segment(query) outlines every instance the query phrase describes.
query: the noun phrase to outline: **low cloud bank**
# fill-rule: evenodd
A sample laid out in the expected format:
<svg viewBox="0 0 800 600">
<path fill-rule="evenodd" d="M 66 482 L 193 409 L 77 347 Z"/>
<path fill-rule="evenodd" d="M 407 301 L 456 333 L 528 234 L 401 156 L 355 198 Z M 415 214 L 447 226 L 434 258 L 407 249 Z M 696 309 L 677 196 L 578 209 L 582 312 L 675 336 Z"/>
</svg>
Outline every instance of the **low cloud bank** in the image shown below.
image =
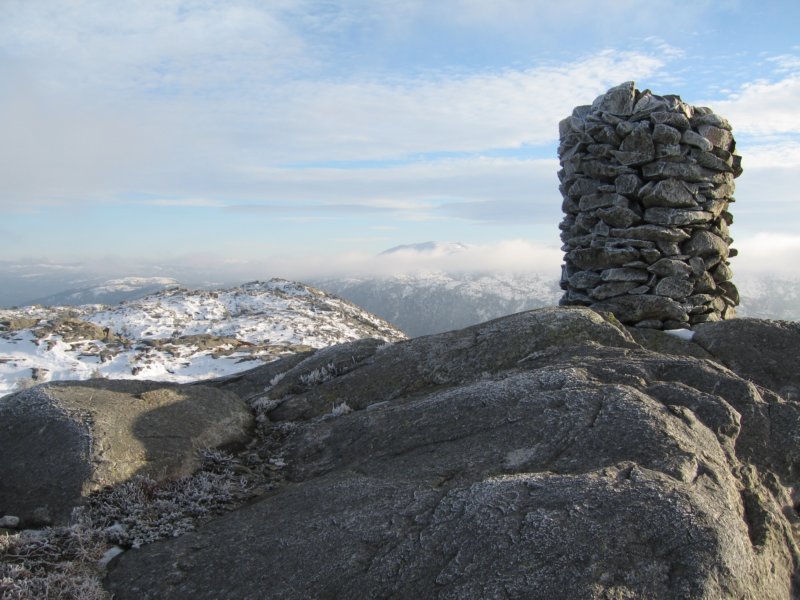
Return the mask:
<svg viewBox="0 0 800 600">
<path fill-rule="evenodd" d="M 800 235 L 778 234 L 771 232 L 760 232 L 750 237 L 738 239 L 732 245 L 739 250 L 739 256 L 732 258 L 732 267 L 734 271 L 734 282 L 737 274 L 745 276 L 765 275 L 792 278 L 800 278 L 800 262 L 798 258 L 800 254 Z"/>
<path fill-rule="evenodd" d="M 316 281 L 328 278 L 362 277 L 385 277 L 428 272 L 465 273 L 535 273 L 555 280 L 559 278 L 563 255 L 559 247 L 518 239 L 484 244 L 463 244 L 451 242 L 431 242 L 398 247 L 377 255 L 351 252 L 328 256 L 312 255 L 305 256 L 289 255 L 241 259 L 230 259 L 213 255 L 188 255 L 171 257 L 162 262 L 105 257 L 100 261 L 63 264 L 42 260 L 36 261 L 0 262 L 0 286 L 15 293 L 0 295 L 0 305 L 12 305 L 68 290 L 96 285 L 106 280 L 125 276 L 170 277 L 190 286 L 233 285 L 254 280 L 264 280 L 277 277 L 301 281 Z M 734 281 L 765 277 L 800 281 L 800 235 L 759 232 L 753 235 L 737 238 L 733 246 L 739 250 L 739 255 L 733 258 Z"/>
</svg>

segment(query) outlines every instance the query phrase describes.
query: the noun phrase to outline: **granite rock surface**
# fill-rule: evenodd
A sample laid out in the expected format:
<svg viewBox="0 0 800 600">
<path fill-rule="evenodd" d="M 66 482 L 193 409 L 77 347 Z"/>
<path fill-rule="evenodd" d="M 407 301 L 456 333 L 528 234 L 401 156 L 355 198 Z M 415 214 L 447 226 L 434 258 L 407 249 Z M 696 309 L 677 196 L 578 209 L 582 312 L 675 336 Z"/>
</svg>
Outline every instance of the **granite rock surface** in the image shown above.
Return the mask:
<svg viewBox="0 0 800 600">
<path fill-rule="evenodd" d="M 794 327 L 780 322 L 743 323 L 738 335 L 730 328 L 735 321 L 703 324 L 696 343 L 653 330 L 628 329 L 609 312 L 568 306 L 526 312 L 461 330 L 388 345 L 359 342 L 327 349 L 283 365 L 282 376 L 259 369 L 213 385 L 249 393 L 259 421 L 254 444 L 268 444 L 287 463 L 285 484 L 186 535 L 126 552 L 112 566 L 105 583 L 118 599 L 293 598 L 790 598 L 796 596 L 798 564 L 796 499 L 800 474 L 800 408 L 793 393 L 798 344 Z M 752 328 L 766 346 L 780 338 L 782 347 L 759 366 L 759 352 L 746 357 Z"/>
</svg>

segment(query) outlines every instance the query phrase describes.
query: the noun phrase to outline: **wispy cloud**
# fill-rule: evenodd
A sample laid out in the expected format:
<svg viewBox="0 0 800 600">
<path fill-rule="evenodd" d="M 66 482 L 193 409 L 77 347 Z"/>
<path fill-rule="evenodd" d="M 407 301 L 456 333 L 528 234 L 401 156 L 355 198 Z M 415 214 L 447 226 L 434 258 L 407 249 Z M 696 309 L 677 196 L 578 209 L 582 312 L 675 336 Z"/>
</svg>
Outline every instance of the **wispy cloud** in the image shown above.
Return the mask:
<svg viewBox="0 0 800 600">
<path fill-rule="evenodd" d="M 137 191 L 167 197 L 205 197 L 208 193 L 251 196 L 263 181 L 262 173 L 286 163 L 338 160 L 403 159 L 434 152 L 476 153 L 495 148 L 521 148 L 555 142 L 558 121 L 571 110 L 576 98 L 591 98 L 619 80 L 651 76 L 666 63 L 661 46 L 651 45 L 634 52 L 609 49 L 575 60 L 466 71 L 441 70 L 387 75 L 382 70 L 326 76 L 320 62 L 327 51 L 308 42 L 308 30 L 333 17 L 332 28 L 352 28 L 356 13 L 329 16 L 313 2 L 281 2 L 265 5 L 247 2 L 192 4 L 177 1 L 131 6 L 131 12 L 103 10 L 100 4 L 88 0 L 72 3 L 46 3 L 47 11 L 22 2 L 3 4 L 8 20 L 0 19 L 0 42 L 6 50 L 0 64 L 6 92 L 0 96 L 0 176 L 4 182 L 0 205 L 99 202 Z"/>
<path fill-rule="evenodd" d="M 142 206 L 170 207 L 189 208 L 216 208 L 227 207 L 226 203 L 218 200 L 203 198 L 156 198 L 136 201 L 134 204 Z"/>
<path fill-rule="evenodd" d="M 564 3 L 539 0 L 443 0 L 431 3 L 414 0 L 229 0 L 127 2 L 123 11 L 101 0 L 0 0 L 0 210 L 22 222 L 35 210 L 50 226 L 47 242 L 23 233 L 27 253 L 50 243 L 52 256 L 63 249 L 62 225 L 47 215 L 87 213 L 119 224 L 119 238 L 124 237 L 125 214 L 136 216 L 137 226 L 156 231 L 166 215 L 180 224 L 217 230 L 209 252 L 222 256 L 245 247 L 252 256 L 264 254 L 263 241 L 286 246 L 286 269 L 298 268 L 313 238 L 317 252 L 355 266 L 370 263 L 369 257 L 347 259 L 335 246 L 343 240 L 372 240 L 386 230 L 393 240 L 448 227 L 448 236 L 520 235 L 519 223 L 528 223 L 554 238 L 560 213 L 555 154 L 558 121 L 611 86 L 630 79 L 659 93 L 680 93 L 688 102 L 709 104 L 733 123 L 746 168 L 737 186 L 740 238 L 768 230 L 790 231 L 798 219 L 788 208 L 798 199 L 793 174 L 800 164 L 800 71 L 796 45 L 766 54 L 751 48 L 725 56 L 718 42 L 737 37 L 735 27 L 752 28 L 754 18 L 741 3 L 681 2 L 678 19 L 674 0 L 573 0 Z M 87 254 L 104 252 L 109 241 L 87 235 Z M 190 252 L 192 230 L 169 225 L 182 232 L 180 252 Z M 141 240 L 133 225 L 127 233 L 130 249 Z M 701 80 L 710 100 L 693 97 Z M 272 262 L 266 274 L 280 274 L 282 263 Z M 758 80 L 747 52 L 758 57 Z"/>
<path fill-rule="evenodd" d="M 798 118 L 798 102 L 800 98 L 800 71 L 774 82 L 758 81 L 747 84 L 729 99 L 713 102 L 713 109 L 724 115 L 734 124 L 738 132 L 757 135 L 766 135 L 780 133 L 800 133 L 800 118 Z"/>
<path fill-rule="evenodd" d="M 728 118 L 732 123 L 737 134 L 742 134 L 755 142 L 771 143 L 783 136 L 800 134 L 800 54 L 782 54 L 762 57 L 757 75 L 741 84 L 738 88 L 728 91 L 721 99 L 706 101 L 714 110 Z"/>
<path fill-rule="evenodd" d="M 608 50 L 578 61 L 523 69 L 463 75 L 441 74 L 398 81 L 364 80 L 340 82 L 299 82 L 284 88 L 263 118 L 262 126 L 286 142 L 280 146 L 282 154 L 296 159 L 317 160 L 335 156 L 341 159 L 367 159 L 401 157 L 420 153 L 440 151 L 472 152 L 494 148 L 512 148 L 553 142 L 557 137 L 557 122 L 572 111 L 576 98 L 593 98 L 611 85 L 623 80 L 647 77 L 664 65 L 663 58 L 644 52 L 620 52 Z"/>
</svg>

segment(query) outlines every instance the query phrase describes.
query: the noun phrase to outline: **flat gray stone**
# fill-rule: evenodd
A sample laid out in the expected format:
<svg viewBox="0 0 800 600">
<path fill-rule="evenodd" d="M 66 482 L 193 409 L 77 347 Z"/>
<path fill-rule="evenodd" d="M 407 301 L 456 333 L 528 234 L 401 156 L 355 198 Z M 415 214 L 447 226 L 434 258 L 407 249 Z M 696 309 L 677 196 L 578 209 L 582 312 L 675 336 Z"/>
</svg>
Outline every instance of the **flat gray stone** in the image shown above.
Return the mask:
<svg viewBox="0 0 800 600">
<path fill-rule="evenodd" d="M 637 287 L 640 284 L 630 281 L 614 281 L 607 283 L 603 283 L 588 291 L 590 296 L 591 297 L 598 300 L 603 300 L 624 294 Z"/>
<path fill-rule="evenodd" d="M 741 375 L 768 389 L 773 390 L 787 400 L 795 402 L 800 401 L 800 354 L 797 350 L 800 343 L 800 326 L 797 322 L 766 320 L 747 318 L 738 318 L 713 323 L 696 327 L 694 341 L 726 366 Z"/>
<path fill-rule="evenodd" d="M 634 174 L 625 174 L 617 177 L 614 183 L 616 193 L 624 195 L 631 195 L 636 194 L 642 184 L 641 178 Z"/>
<path fill-rule="evenodd" d="M 675 178 L 690 182 L 700 182 L 706 179 L 701 167 L 696 164 L 666 160 L 659 160 L 646 164 L 642 168 L 642 173 L 645 179 L 662 179 Z"/>
<path fill-rule="evenodd" d="M 669 276 L 659 280 L 654 289 L 656 295 L 664 296 L 678 300 L 684 300 L 694 291 L 694 282 L 687 277 L 673 276 Z"/>
<path fill-rule="evenodd" d="M 628 281 L 641 282 L 646 281 L 651 277 L 646 271 L 636 268 L 622 267 L 620 268 L 613 268 L 602 271 L 601 276 L 602 281 L 606 282 L 617 281 Z"/>
<path fill-rule="evenodd" d="M 599 112 L 608 112 L 614 115 L 625 116 L 632 114 L 634 106 L 635 93 L 634 82 L 630 81 L 619 85 L 610 89 L 604 94 L 596 98 L 591 106 L 592 111 Z"/>
<path fill-rule="evenodd" d="M 729 255 L 728 245 L 722 238 L 707 231 L 699 230 L 692 234 L 691 238 L 682 245 L 682 251 L 687 254 L 704 258 L 712 256 L 725 258 Z"/>
<path fill-rule="evenodd" d="M 691 226 L 703 223 L 710 223 L 714 216 L 708 212 L 696 210 L 688 210 L 666 207 L 651 207 L 644 211 L 643 219 L 645 222 L 668 226 L 678 226 L 676 227 Z"/>
<path fill-rule="evenodd" d="M 641 222 L 643 218 L 638 214 L 630 209 L 618 206 L 598 209 L 595 214 L 611 227 L 620 228 L 625 228 Z"/>
<path fill-rule="evenodd" d="M 622 165 L 617 165 L 611 164 L 605 159 L 585 159 L 581 161 L 580 166 L 582 173 L 594 179 L 605 180 L 611 181 L 620 175 L 634 173 L 636 172 L 629 167 Z"/>
<path fill-rule="evenodd" d="M 649 119 L 655 124 L 662 124 L 670 126 L 682 131 L 688 129 L 690 126 L 690 121 L 686 116 L 678 112 L 662 111 L 658 111 L 650 114 Z"/>
<path fill-rule="evenodd" d="M 610 233 L 611 237 L 630 238 L 652 241 L 657 241 L 678 242 L 689 239 L 690 235 L 679 229 L 671 228 L 652 224 L 647 225 L 642 225 L 628 228 L 612 229 Z"/>
<path fill-rule="evenodd" d="M 669 297 L 654 295 L 630 295 L 617 297 L 593 304 L 593 309 L 606 310 L 615 314 L 620 321 L 627 324 L 634 324 L 645 319 L 670 319 L 682 321 L 687 321 L 687 316 L 685 310 L 679 303 Z"/>
<path fill-rule="evenodd" d="M 627 204 L 628 200 L 623 196 L 611 193 L 591 193 L 581 197 L 578 204 L 580 211 L 591 211 L 598 208 L 614 206 L 616 204 L 620 201 Z"/>
<path fill-rule="evenodd" d="M 733 137 L 730 131 L 730 128 L 727 129 L 708 124 L 702 124 L 698 126 L 698 133 L 708 140 L 713 146 L 724 150 L 728 150 L 731 148 L 733 141 Z"/>
<path fill-rule="evenodd" d="M 682 132 L 681 143 L 699 148 L 704 151 L 711 151 L 714 145 L 707 139 L 698 133 L 690 129 Z"/>
<path fill-rule="evenodd" d="M 635 249 L 629 248 L 622 248 L 618 249 L 601 247 L 597 248 L 576 249 L 567 254 L 568 259 L 575 265 L 583 270 L 600 270 L 611 267 L 619 266 L 636 259 L 639 255 Z"/>
<path fill-rule="evenodd" d="M 657 182 L 647 189 L 646 193 L 642 194 L 641 202 L 647 208 L 658 206 L 677 208 L 690 208 L 698 206 L 696 198 L 691 192 L 685 183 L 679 180 L 672 178 L 668 178 Z"/>
<path fill-rule="evenodd" d="M 732 160 L 726 161 L 709 152 L 696 150 L 692 152 L 692 157 L 696 160 L 698 164 L 706 168 L 722 172 L 733 172 L 732 164 Z"/>
<path fill-rule="evenodd" d="M 657 143 L 671 145 L 679 144 L 681 140 L 681 131 L 674 127 L 661 123 L 656 123 L 653 129 L 652 136 L 653 141 Z"/>
<path fill-rule="evenodd" d="M 671 276 L 688 277 L 693 271 L 690 265 L 683 261 L 666 258 L 662 258 L 648 267 L 648 271 L 652 272 L 660 277 L 667 277 Z"/>
<path fill-rule="evenodd" d="M 575 288 L 584 289 L 591 288 L 600 283 L 601 277 L 599 274 L 592 271 L 580 271 L 570 276 L 568 280 L 570 285 Z"/>
</svg>

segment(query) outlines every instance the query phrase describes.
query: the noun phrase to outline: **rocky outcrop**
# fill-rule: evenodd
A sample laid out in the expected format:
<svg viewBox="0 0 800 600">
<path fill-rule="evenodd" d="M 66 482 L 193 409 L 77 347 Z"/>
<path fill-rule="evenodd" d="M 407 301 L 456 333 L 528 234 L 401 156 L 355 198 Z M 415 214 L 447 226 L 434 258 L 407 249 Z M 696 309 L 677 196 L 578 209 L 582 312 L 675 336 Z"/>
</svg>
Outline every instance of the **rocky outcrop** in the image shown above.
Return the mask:
<svg viewBox="0 0 800 600">
<path fill-rule="evenodd" d="M 743 172 L 729 123 L 706 107 L 689 106 L 676 96 L 656 96 L 648 90 L 639 92 L 629 81 L 598 97 L 592 105 L 580 106 L 559 124 L 561 169 L 559 175 L 565 215 L 560 226 L 565 256 L 561 285 L 565 292 L 561 304 L 590 306 L 613 312 L 623 323 L 645 328 L 674 329 L 732 317 L 739 300 L 728 258 L 735 255 L 728 230 L 733 218 L 727 207 L 733 201 L 734 179 Z"/>
<path fill-rule="evenodd" d="M 797 350 L 800 346 L 800 323 L 794 322 L 740 318 L 735 320 L 717 323 L 700 325 L 696 329 L 693 341 L 706 350 L 721 362 L 741 376 L 761 386 L 776 392 L 788 400 L 800 402 L 800 355 Z"/>
<path fill-rule="evenodd" d="M 611 315 L 586 308 L 551 308 L 518 314 L 463 330 L 387 345 L 362 341 L 327 349 L 283 365 L 283 372 L 263 368 L 214 385 L 250 394 L 260 423 L 253 448 L 267 447 L 286 464 L 286 481 L 258 499 L 179 538 L 158 542 L 123 554 L 112 567 L 105 584 L 117 599 L 313 598 L 791 598 L 797 593 L 798 552 L 794 503 L 798 487 L 800 408 L 783 380 L 759 376 L 758 352 L 739 363 L 726 357 L 748 351 L 748 340 L 729 333 L 728 323 L 707 323 L 697 335 L 703 346 L 656 331 L 634 336 Z M 760 323 L 764 344 L 780 338 L 784 352 L 768 357 L 775 374 L 797 364 L 796 329 L 784 323 Z"/>
<path fill-rule="evenodd" d="M 88 494 L 103 487 L 125 481 L 136 475 L 145 475 L 155 480 L 178 478 L 190 474 L 198 465 L 197 450 L 239 444 L 249 441 L 254 418 L 247 406 L 235 395 L 208 386 L 183 386 L 119 380 L 91 380 L 93 381 L 43 385 L 8 396 L 0 402 L 0 514 L 19 517 L 23 525 L 66 523 L 74 507 L 82 503 Z"/>
</svg>

